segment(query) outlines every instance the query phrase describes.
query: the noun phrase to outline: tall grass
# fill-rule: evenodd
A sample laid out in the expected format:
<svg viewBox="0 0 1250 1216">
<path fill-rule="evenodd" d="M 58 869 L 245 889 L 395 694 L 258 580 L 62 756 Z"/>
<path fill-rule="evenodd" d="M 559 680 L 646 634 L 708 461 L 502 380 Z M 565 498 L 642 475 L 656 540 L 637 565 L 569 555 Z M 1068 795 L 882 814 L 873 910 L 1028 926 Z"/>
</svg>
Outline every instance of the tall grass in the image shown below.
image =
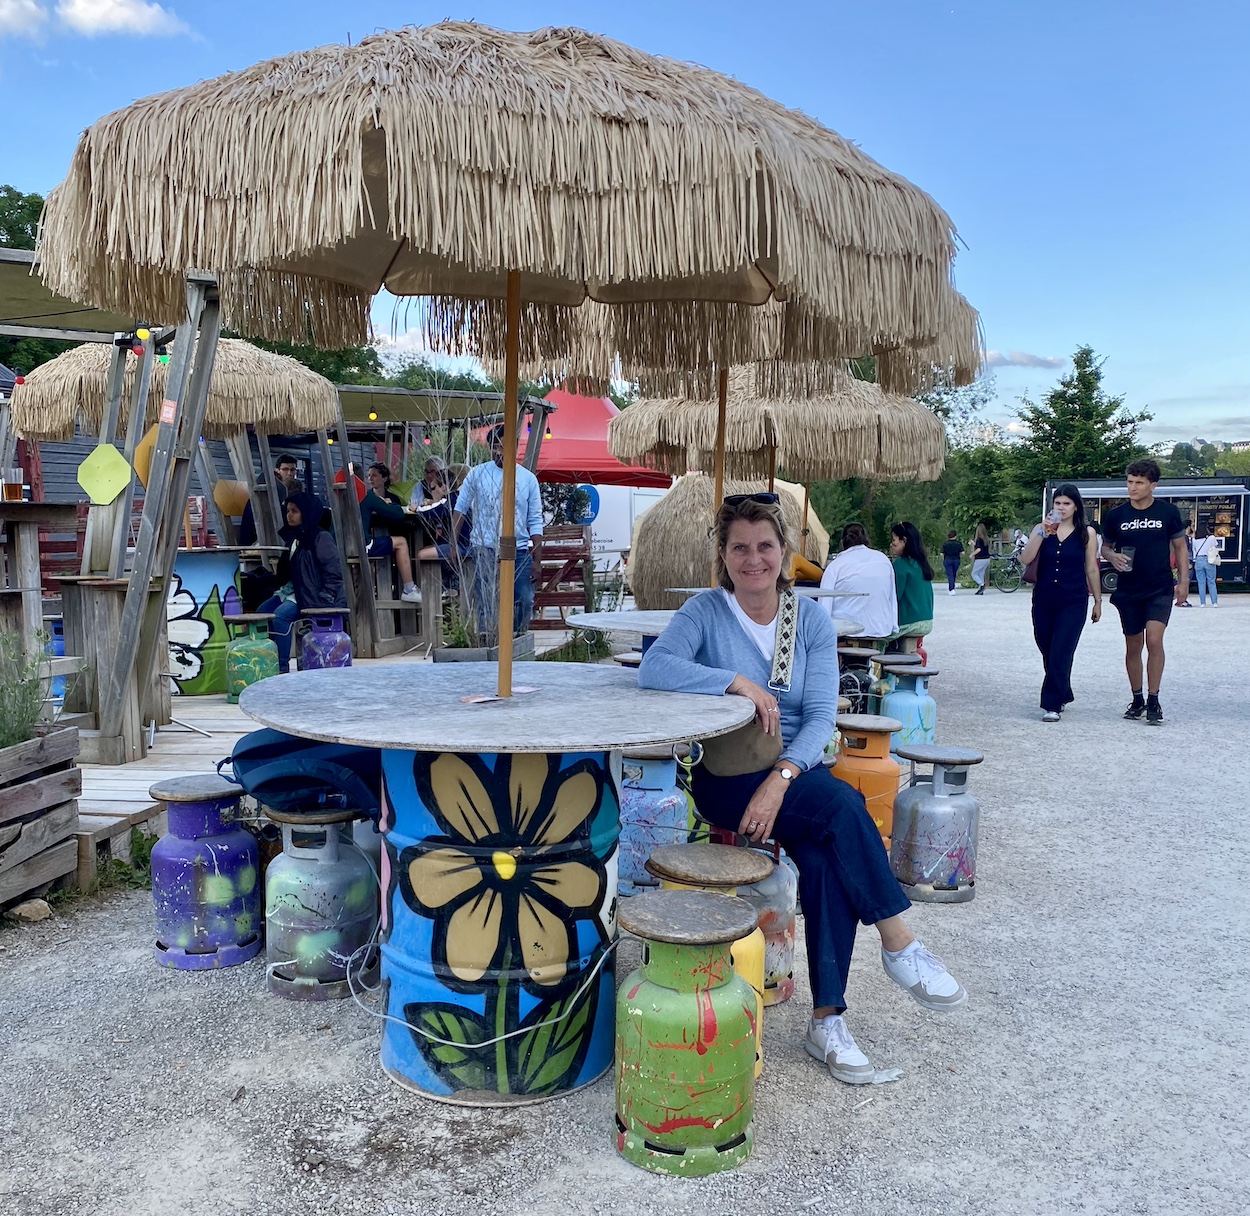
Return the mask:
<svg viewBox="0 0 1250 1216">
<path fill-rule="evenodd" d="M 47 634 L 37 634 L 39 651 L 33 658 L 26 655 L 21 635 L 14 632 L 0 637 L 0 749 L 28 740 L 42 712 L 45 693 L 46 658 L 41 651 L 48 641 Z"/>
</svg>

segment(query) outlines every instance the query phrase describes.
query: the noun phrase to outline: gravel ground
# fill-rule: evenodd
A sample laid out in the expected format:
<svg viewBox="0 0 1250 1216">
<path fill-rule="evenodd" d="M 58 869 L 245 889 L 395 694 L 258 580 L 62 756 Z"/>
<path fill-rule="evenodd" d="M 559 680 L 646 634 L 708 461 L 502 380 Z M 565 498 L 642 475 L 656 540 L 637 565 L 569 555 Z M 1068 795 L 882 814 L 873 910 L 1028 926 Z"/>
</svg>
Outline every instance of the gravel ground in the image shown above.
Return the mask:
<svg viewBox="0 0 1250 1216">
<path fill-rule="evenodd" d="M 428 1102 L 392 1085 L 378 1069 L 378 1025 L 350 1001 L 308 1006 L 267 996 L 260 961 L 212 975 L 165 972 L 150 960 L 151 896 L 141 891 L 81 905 L 44 923 L 0 931 L 0 1211 L 7 1216 L 144 1216 L 185 1207 L 196 1214 L 647 1212 L 676 1204 L 686 1213 L 775 1213 L 779 1208 L 894 1215 L 908 1209 L 963 1213 L 1243 1213 L 1250 1183 L 1247 1125 L 1247 914 L 1236 883 L 1250 847 L 1242 767 L 1250 736 L 1244 697 L 1250 596 L 1173 614 L 1162 729 L 1120 720 L 1126 698 L 1116 614 L 1086 631 L 1075 671 L 1076 702 L 1059 725 L 1041 725 L 1036 704 L 1041 667 L 1029 636 L 1028 593 L 939 596 L 932 649 L 941 741 L 984 748 L 988 758 L 972 779 L 983 808 L 978 896 L 970 905 L 914 908 L 910 921 L 969 987 L 971 1002 L 955 1016 L 926 1014 L 881 973 L 874 934 L 863 931 L 853 970 L 849 1023 L 877 1067 L 902 1067 L 901 1082 L 862 1090 L 838 1085 L 801 1050 L 807 987 L 766 1019 L 767 1066 L 757 1092 L 755 1156 L 738 1172 L 703 1180 L 664 1180 L 628 1166 L 613 1151 L 611 1080 L 560 1101 L 513 1111 L 471 1111 Z"/>
</svg>

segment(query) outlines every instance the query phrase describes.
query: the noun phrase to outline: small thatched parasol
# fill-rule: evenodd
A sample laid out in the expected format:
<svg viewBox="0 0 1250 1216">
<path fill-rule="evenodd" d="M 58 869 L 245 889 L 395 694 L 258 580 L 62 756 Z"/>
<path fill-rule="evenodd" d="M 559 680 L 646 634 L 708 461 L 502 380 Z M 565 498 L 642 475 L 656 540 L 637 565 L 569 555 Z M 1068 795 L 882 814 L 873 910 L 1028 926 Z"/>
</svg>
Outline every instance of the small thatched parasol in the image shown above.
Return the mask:
<svg viewBox="0 0 1250 1216">
<path fill-rule="evenodd" d="M 679 478 L 668 492 L 639 518 L 633 537 L 629 566 L 630 584 L 638 610 L 679 608 L 688 597 L 667 592 L 667 588 L 706 585 L 715 552 L 711 530 L 716 511 L 713 506 L 714 486 L 711 478 L 701 473 L 691 473 Z M 819 564 L 827 558 L 830 537 L 809 509 L 807 530 L 802 528 L 802 492 L 798 487 L 779 482 L 777 486 L 793 542 L 803 541 L 801 552 L 807 559 Z M 745 480 L 726 482 L 725 491 L 730 494 L 747 493 L 764 489 L 762 482 Z"/>
<path fill-rule="evenodd" d="M 210 385 L 203 433 L 210 438 L 227 437 L 253 424 L 260 433 L 279 434 L 325 429 L 336 424 L 339 394 L 332 383 L 293 358 L 268 352 L 240 339 L 222 339 L 218 345 Z M 73 436 L 76 418 L 81 418 L 89 430 L 98 433 L 105 412 L 112 346 L 92 343 L 77 347 L 32 370 L 13 393 L 12 416 L 16 432 L 26 438 L 46 441 L 67 440 Z M 167 378 L 167 367 L 158 361 L 153 367 L 145 427 L 156 422 Z M 137 361 L 128 355 L 120 426 L 126 425 Z"/>
<path fill-rule="evenodd" d="M 725 471 L 730 477 L 769 478 L 777 469 L 802 482 L 859 477 L 887 480 L 935 480 L 944 468 L 946 440 L 944 424 L 916 401 L 884 392 L 879 386 L 852 378 L 844 372 L 829 378 L 827 395 L 809 399 L 771 399 L 758 397 L 751 368 L 735 368 L 730 371 L 725 424 Z M 718 422 L 716 401 L 680 398 L 634 402 L 609 424 L 609 449 L 618 459 L 679 476 L 696 467 L 710 472 L 715 461 Z"/>
</svg>

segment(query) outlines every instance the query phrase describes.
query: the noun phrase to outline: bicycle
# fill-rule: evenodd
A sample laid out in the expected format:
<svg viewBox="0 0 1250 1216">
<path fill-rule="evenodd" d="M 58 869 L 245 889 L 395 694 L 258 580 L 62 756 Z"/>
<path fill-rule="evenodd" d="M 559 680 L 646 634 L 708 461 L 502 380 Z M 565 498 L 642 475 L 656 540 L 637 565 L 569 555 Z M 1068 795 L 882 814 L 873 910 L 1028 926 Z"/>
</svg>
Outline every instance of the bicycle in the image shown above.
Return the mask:
<svg viewBox="0 0 1250 1216">
<path fill-rule="evenodd" d="M 992 558 L 989 574 L 991 583 L 1001 592 L 1011 593 L 1017 590 L 1023 582 L 1024 567 L 1017 550 L 1007 555 L 998 555 Z"/>
</svg>

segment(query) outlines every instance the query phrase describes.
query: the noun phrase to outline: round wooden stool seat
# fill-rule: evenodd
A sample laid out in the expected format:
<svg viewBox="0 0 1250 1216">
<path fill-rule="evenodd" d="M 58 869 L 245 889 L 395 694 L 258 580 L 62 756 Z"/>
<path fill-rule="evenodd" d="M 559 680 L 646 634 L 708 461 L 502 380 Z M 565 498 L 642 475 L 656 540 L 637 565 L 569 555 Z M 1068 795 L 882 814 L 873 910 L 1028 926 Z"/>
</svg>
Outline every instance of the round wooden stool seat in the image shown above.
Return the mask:
<svg viewBox="0 0 1250 1216">
<path fill-rule="evenodd" d="M 838 646 L 837 651 L 839 658 L 847 660 L 862 660 L 865 665 L 871 660 L 882 657 L 879 652 L 871 649 L 845 646 Z"/>
<path fill-rule="evenodd" d="M 655 850 L 645 864 L 646 870 L 656 878 L 688 886 L 734 888 L 761 882 L 772 874 L 774 867 L 773 861 L 755 850 L 720 844 L 681 844 L 661 847 Z"/>
<path fill-rule="evenodd" d="M 265 806 L 264 810 L 266 817 L 275 822 L 289 825 L 321 826 L 345 823 L 365 817 L 362 812 L 349 808 L 320 808 L 306 812 L 279 810 Z"/>
<path fill-rule="evenodd" d="M 843 696 L 839 696 L 838 701 L 837 710 L 839 714 L 844 714 L 850 711 L 852 707 L 852 703 L 851 699 Z"/>
<path fill-rule="evenodd" d="M 351 611 L 346 607 L 338 607 L 324 608 L 313 607 L 301 609 L 300 616 L 306 619 L 318 617 L 339 616 L 350 619 Z"/>
<path fill-rule="evenodd" d="M 902 730 L 903 724 L 896 719 L 875 714 L 838 714 L 835 720 L 837 728 L 843 732 L 867 732 L 872 733 L 881 732 L 892 733 Z"/>
<path fill-rule="evenodd" d="M 922 764 L 930 764 L 947 767 L 969 766 L 981 763 L 985 755 L 979 750 L 952 746 L 933 744 L 901 745 L 895 753 L 898 757 Z"/>
<path fill-rule="evenodd" d="M 743 899 L 725 894 L 697 891 L 659 890 L 644 893 L 621 902 L 616 916 L 622 929 L 644 940 L 680 945 L 703 945 L 736 941 L 753 932 L 758 925 L 758 915 L 755 909 Z"/>
<path fill-rule="evenodd" d="M 191 803 L 240 798 L 244 792 L 240 786 L 215 773 L 205 773 L 165 779 L 155 782 L 149 789 L 149 796 L 155 800 L 167 803 Z"/>
<path fill-rule="evenodd" d="M 882 665 L 909 666 L 921 665 L 925 661 L 918 653 L 898 653 L 888 652 L 873 655 L 872 661 Z"/>
<path fill-rule="evenodd" d="M 223 621 L 228 625 L 239 625 L 265 623 L 273 620 L 275 614 L 254 612 L 227 615 L 223 616 Z"/>
<path fill-rule="evenodd" d="M 939 669 L 922 666 L 906 665 L 884 664 L 882 669 L 896 675 L 923 678 L 929 678 L 940 674 Z"/>
</svg>

